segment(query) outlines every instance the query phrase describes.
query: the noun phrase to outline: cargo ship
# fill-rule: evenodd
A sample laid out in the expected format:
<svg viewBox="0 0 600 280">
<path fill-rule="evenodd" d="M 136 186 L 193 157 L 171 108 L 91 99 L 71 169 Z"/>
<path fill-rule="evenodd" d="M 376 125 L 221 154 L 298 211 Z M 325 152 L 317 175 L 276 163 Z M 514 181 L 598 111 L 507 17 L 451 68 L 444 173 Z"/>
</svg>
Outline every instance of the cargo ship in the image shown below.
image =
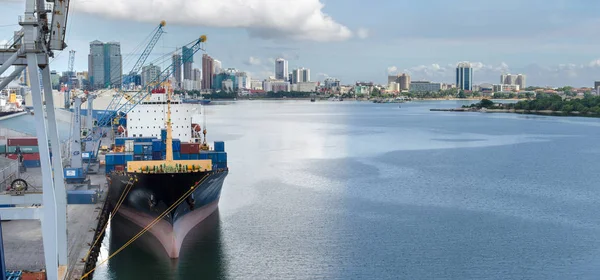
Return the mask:
<svg viewBox="0 0 600 280">
<path fill-rule="evenodd" d="M 224 142 L 218 140 L 211 149 L 206 140 L 206 127 L 201 130 L 198 124 L 193 124 L 189 105 L 171 99 L 172 88 L 152 90 L 151 97 L 141 103 L 127 115 L 128 127 L 132 125 L 137 126 L 134 137 L 120 137 L 115 139 L 113 152 L 105 154 L 106 170 L 109 187 L 109 201 L 112 207 L 118 207 L 120 198 L 124 198 L 117 211 L 117 215 L 124 217 L 132 226 L 140 230 L 157 221 L 159 221 L 148 230 L 170 258 L 178 258 L 183 241 L 190 230 L 209 216 L 217 209 L 224 180 L 228 174 L 227 159 Z M 172 138 L 175 130 L 185 140 Z M 158 120 L 164 120 L 162 127 L 155 127 Z"/>
</svg>

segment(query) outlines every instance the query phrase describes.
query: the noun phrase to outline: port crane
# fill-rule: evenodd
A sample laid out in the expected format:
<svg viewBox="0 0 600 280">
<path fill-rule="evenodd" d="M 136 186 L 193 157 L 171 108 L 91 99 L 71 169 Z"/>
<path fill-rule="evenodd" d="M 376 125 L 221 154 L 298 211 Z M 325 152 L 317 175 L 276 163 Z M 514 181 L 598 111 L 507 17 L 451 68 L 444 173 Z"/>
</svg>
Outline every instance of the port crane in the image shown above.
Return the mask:
<svg viewBox="0 0 600 280">
<path fill-rule="evenodd" d="M 41 164 L 43 193 L 27 194 L 20 196 L 0 195 L 1 203 L 14 204 L 43 205 L 32 207 L 19 207 L 5 208 L 0 211 L 2 219 L 41 219 L 45 263 L 47 280 L 64 279 L 67 272 L 68 263 L 67 248 L 66 209 L 67 203 L 63 170 L 60 148 L 50 76 L 50 57 L 54 57 L 54 51 L 62 51 L 66 48 L 65 37 L 70 0 L 25 0 L 25 10 L 23 15 L 18 17 L 18 22 L 21 28 L 8 48 L 0 48 L 0 75 L 14 65 L 14 70 L 8 77 L 15 77 L 27 67 L 31 82 L 31 91 Z M 55 156 L 51 160 L 49 155 L 52 151 Z M 0 90 L 7 85 L 0 83 Z M 51 5 L 46 5 L 48 1 Z M 45 99 L 45 109 L 43 103 Z"/>
<path fill-rule="evenodd" d="M 76 76 L 74 72 L 74 68 L 75 50 L 71 50 L 70 52 L 69 50 L 69 58 L 67 75 L 68 75 L 67 81 L 67 85 L 66 89 L 64 93 L 64 106 L 67 110 L 68 109 L 70 108 L 71 100 L 71 95 L 73 88 L 73 82 L 76 78 Z"/>
<path fill-rule="evenodd" d="M 138 59 L 129 74 L 124 77 L 124 86 L 128 85 L 134 81 L 135 77 L 141 70 L 143 66 L 150 54 L 162 35 L 165 32 L 163 28 L 166 24 L 164 20 L 160 22 L 158 27 L 154 29 L 151 33 L 152 37 L 142 53 L 142 54 Z M 119 105 L 124 97 L 124 93 L 122 91 L 118 91 L 113 97 L 106 109 L 104 114 L 114 111 Z"/>
</svg>

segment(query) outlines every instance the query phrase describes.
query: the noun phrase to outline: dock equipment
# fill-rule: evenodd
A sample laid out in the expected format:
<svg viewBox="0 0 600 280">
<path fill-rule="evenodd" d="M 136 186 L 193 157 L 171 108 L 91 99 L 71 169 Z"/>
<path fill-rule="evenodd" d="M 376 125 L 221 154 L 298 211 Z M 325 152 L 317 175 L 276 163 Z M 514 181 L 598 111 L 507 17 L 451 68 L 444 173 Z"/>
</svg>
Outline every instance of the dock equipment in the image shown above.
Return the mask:
<svg viewBox="0 0 600 280">
<path fill-rule="evenodd" d="M 52 5 L 46 5 L 46 0 L 25 0 L 25 10 L 24 15 L 18 17 L 18 22 L 21 28 L 9 43 L 7 48 L 0 49 L 0 76 L 13 65 L 15 69 L 8 77 L 13 77 L 17 75 L 27 66 L 31 81 L 30 85 L 36 122 L 36 132 L 39 142 L 43 190 L 42 194 L 26 193 L 22 195 L 0 195 L 0 202 L 8 204 L 17 204 L 42 205 L 40 206 L 0 208 L 0 215 L 2 219 L 41 219 L 47 280 L 63 279 L 66 274 L 67 262 L 66 195 L 63 168 L 60 156 L 53 156 L 51 165 L 50 153 L 54 150 L 53 155 L 61 155 L 50 76 L 50 57 L 54 57 L 54 51 L 62 51 L 66 48 L 65 37 L 70 0 L 48 1 Z M 7 86 L 2 82 L 0 89 Z M 45 99 L 45 109 L 42 100 Z M 46 112 L 46 117 L 41 112 Z"/>
</svg>

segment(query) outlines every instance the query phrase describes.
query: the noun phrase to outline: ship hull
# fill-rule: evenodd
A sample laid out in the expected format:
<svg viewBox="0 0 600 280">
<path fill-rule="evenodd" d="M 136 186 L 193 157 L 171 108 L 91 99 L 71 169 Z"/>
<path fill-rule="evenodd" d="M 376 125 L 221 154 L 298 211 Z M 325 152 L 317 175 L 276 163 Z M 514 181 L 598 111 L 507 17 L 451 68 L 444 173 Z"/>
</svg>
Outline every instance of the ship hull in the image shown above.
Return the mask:
<svg viewBox="0 0 600 280">
<path fill-rule="evenodd" d="M 118 210 L 118 214 L 137 227 L 144 228 L 149 225 L 157 218 L 167 211 L 170 206 L 175 204 L 180 198 L 184 197 L 183 201 L 176 207 L 170 211 L 148 230 L 160 243 L 170 258 L 178 258 L 182 243 L 190 230 L 209 216 L 217 209 L 221 191 L 224 180 L 228 171 L 164 174 L 132 174 L 112 172 L 109 176 L 109 201 L 113 209 L 128 185 L 129 179 L 132 175 L 137 178 Z M 184 196 L 196 182 L 200 182 L 191 194 Z"/>
</svg>

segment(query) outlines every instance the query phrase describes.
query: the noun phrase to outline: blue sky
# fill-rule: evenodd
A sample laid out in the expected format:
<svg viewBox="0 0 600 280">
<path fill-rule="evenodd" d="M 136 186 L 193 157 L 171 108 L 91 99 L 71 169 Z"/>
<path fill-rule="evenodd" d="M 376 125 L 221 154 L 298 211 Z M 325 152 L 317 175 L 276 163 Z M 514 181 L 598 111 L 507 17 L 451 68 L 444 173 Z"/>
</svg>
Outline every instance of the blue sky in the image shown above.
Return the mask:
<svg viewBox="0 0 600 280">
<path fill-rule="evenodd" d="M 600 1 L 587 0 L 506 0 L 501 2 L 485 0 L 370 0 L 216 0 L 74 0 L 69 20 L 67 39 L 69 48 L 56 58 L 52 67 L 59 71 L 66 70 L 68 50 L 77 50 L 75 65 L 76 70 L 86 70 L 90 40 L 121 41 L 126 71 L 132 67 L 135 59 L 135 49 L 164 18 L 167 22 L 167 33 L 158 44 L 149 61 L 204 34 L 208 36 L 207 53 L 222 61 L 224 67 L 233 67 L 250 72 L 253 78 L 264 78 L 274 71 L 273 60 L 279 56 L 289 60 L 290 70 L 295 67 L 311 68 L 312 80 L 322 80 L 325 76 L 337 77 L 347 84 L 359 81 L 386 82 L 388 73 L 409 72 L 415 80 L 430 80 L 440 82 L 453 82 L 456 62 L 471 61 L 475 67 L 475 83 L 498 82 L 500 73 L 522 73 L 528 75 L 528 85 L 560 85 L 591 86 L 596 78 L 600 80 L 600 21 Z M 9 38 L 17 26 L 5 26 L 16 23 L 17 16 L 23 13 L 24 2 L 17 0 L 0 0 L 0 40 Z M 196 55 L 196 64 L 200 69 L 200 55 Z"/>
</svg>

